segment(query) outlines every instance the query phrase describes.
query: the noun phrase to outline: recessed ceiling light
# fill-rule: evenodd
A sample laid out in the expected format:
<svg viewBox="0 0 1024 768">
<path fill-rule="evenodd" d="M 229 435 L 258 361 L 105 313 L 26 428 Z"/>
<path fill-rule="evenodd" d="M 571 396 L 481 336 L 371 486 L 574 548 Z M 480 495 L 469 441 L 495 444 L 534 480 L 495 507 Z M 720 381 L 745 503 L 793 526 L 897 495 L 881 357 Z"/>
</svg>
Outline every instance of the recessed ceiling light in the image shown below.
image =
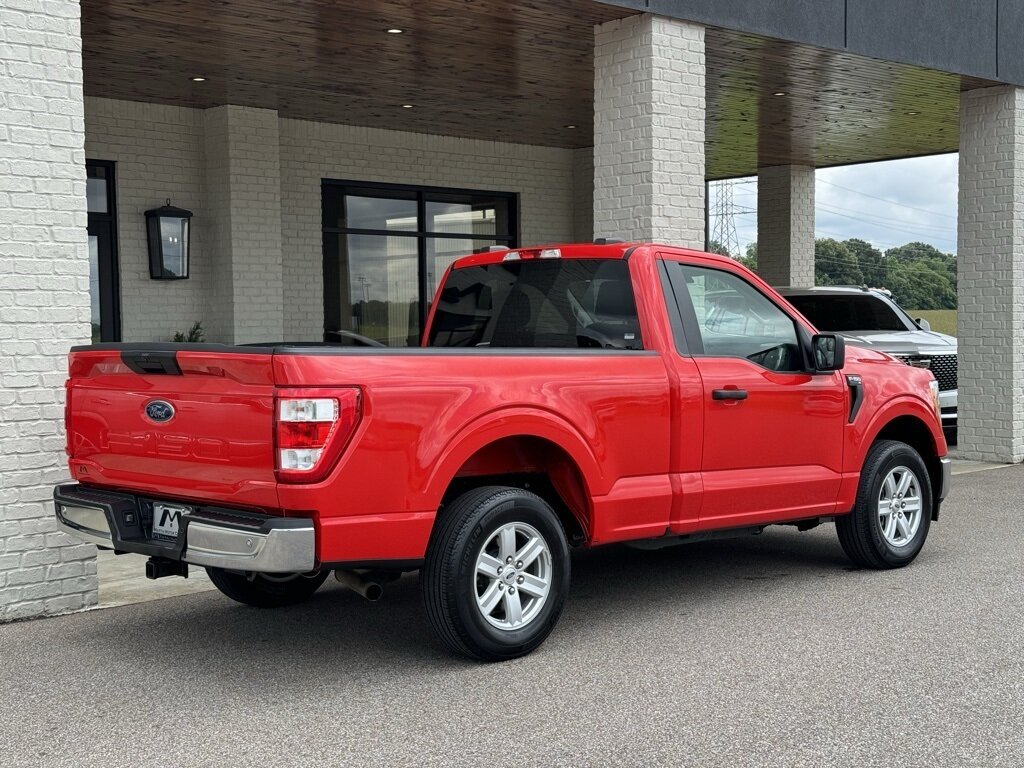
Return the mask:
<svg viewBox="0 0 1024 768">
<path fill-rule="evenodd" d="M 195 76 L 190 79 L 194 82 L 202 82 L 206 81 L 206 78 L 201 76 Z"/>
<path fill-rule="evenodd" d="M 400 28 L 389 28 L 384 31 L 389 34 L 401 34 L 405 31 L 404 30 Z"/>
<path fill-rule="evenodd" d="M 401 105 L 403 109 L 411 109 L 415 106 L 411 104 L 404 104 L 402 105 Z"/>
<path fill-rule="evenodd" d="M 576 124 L 566 124 L 564 127 L 567 129 L 574 129 L 578 127 Z"/>
<path fill-rule="evenodd" d="M 785 91 L 777 91 L 772 93 L 773 96 L 778 97 L 784 96 L 787 95 Z"/>
</svg>

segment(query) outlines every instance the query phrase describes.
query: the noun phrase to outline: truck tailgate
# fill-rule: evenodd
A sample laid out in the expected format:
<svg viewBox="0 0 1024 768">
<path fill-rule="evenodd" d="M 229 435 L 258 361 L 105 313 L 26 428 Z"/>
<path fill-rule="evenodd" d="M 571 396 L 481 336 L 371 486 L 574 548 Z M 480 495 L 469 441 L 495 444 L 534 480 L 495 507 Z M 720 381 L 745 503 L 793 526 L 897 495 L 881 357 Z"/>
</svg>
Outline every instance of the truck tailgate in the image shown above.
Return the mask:
<svg viewBox="0 0 1024 768">
<path fill-rule="evenodd" d="M 119 345 L 75 349 L 71 354 L 68 388 L 67 436 L 72 475 L 79 482 L 153 494 L 158 496 L 270 508 L 278 505 L 275 474 L 273 423 L 274 393 L 272 349 L 225 347 L 188 349 L 177 347 Z"/>
</svg>

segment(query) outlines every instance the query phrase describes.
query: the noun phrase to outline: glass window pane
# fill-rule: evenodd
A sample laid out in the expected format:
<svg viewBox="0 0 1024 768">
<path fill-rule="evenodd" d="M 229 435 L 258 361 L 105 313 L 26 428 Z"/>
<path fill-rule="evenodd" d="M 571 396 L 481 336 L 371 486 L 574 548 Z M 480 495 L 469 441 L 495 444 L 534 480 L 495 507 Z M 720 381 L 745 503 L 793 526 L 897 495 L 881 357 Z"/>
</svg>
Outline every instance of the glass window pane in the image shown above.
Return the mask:
<svg viewBox="0 0 1024 768">
<path fill-rule="evenodd" d="M 627 264 L 620 260 L 594 259 L 516 261 L 459 269 L 452 272 L 441 293 L 431 332 L 430 345 L 444 347 L 541 348 L 595 348 L 629 350 L 643 349 L 634 297 Z"/>
<path fill-rule="evenodd" d="M 426 230 L 432 232 L 465 234 L 487 236 L 505 236 L 510 234 L 510 226 L 508 213 L 509 203 L 507 198 L 484 195 L 449 195 L 433 194 L 428 197 L 426 204 Z"/>
<path fill-rule="evenodd" d="M 166 277 L 187 277 L 187 251 L 189 218 L 160 218 L 160 224 L 163 258 L 163 272 Z"/>
<path fill-rule="evenodd" d="M 821 331 L 830 332 L 873 331 L 901 331 L 912 330 L 889 305 L 880 298 L 869 294 L 845 296 L 820 294 L 816 295 L 791 295 L 785 296 L 807 319 Z"/>
<path fill-rule="evenodd" d="M 326 341 L 345 341 L 335 331 L 348 330 L 395 347 L 419 345 L 419 295 L 417 242 L 416 237 L 372 235 L 327 235 L 337 241 L 328 245 L 327 252 L 330 259 L 332 249 L 337 253 L 337 263 L 328 269 L 326 290 L 333 292 L 339 305 L 335 327 L 326 328 Z"/>
<path fill-rule="evenodd" d="M 88 239 L 90 272 L 89 273 L 89 290 L 91 305 L 91 336 L 93 344 L 101 341 L 100 295 L 99 238 L 94 235 L 89 235 Z"/>
<path fill-rule="evenodd" d="M 339 226 L 343 228 L 385 230 L 412 232 L 417 230 L 417 207 L 415 199 L 397 199 L 352 195 L 346 195 L 343 217 Z"/>
<path fill-rule="evenodd" d="M 109 213 L 108 192 L 108 184 L 106 178 L 97 178 L 91 176 L 87 178 L 87 209 L 89 213 Z"/>
<path fill-rule="evenodd" d="M 696 317 L 705 355 L 723 357 L 742 357 L 772 370 L 797 370 L 802 367 L 794 322 L 788 315 L 751 285 L 736 275 L 724 271 L 681 265 L 687 289 Z"/>
</svg>

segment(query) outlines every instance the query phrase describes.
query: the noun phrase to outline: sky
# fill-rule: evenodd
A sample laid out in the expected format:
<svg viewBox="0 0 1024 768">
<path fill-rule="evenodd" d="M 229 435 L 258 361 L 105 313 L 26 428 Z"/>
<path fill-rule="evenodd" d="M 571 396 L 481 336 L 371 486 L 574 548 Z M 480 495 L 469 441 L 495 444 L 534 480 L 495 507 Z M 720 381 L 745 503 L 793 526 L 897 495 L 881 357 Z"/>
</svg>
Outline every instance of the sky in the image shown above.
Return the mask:
<svg viewBox="0 0 1024 768">
<path fill-rule="evenodd" d="M 816 237 L 829 237 L 841 240 L 860 237 L 883 250 L 915 240 L 928 243 L 945 252 L 956 253 L 957 175 L 958 154 L 950 154 L 823 169 L 816 172 L 815 207 Z M 737 235 L 742 249 L 757 239 L 756 224 L 757 193 L 756 178 L 734 180 L 733 193 Z M 712 217 L 710 224 L 713 233 L 716 225 L 715 207 L 719 183 L 712 183 L 709 198 Z"/>
</svg>

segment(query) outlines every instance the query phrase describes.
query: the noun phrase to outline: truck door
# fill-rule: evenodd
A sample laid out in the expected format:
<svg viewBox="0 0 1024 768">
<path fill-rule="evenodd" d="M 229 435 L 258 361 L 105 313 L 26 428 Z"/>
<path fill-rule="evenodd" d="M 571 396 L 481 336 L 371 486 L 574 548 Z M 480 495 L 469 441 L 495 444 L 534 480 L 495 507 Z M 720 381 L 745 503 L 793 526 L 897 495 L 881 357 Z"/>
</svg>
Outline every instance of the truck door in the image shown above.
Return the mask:
<svg viewBox="0 0 1024 768">
<path fill-rule="evenodd" d="M 685 347 L 699 371 L 702 382 L 703 425 L 701 471 L 703 489 L 700 516 L 701 527 L 730 527 L 834 513 L 841 480 L 843 433 L 846 414 L 846 386 L 841 373 L 815 374 L 806 372 L 799 337 L 809 332 L 746 277 L 710 261 L 702 263 L 664 261 L 678 311 Z"/>
</svg>

